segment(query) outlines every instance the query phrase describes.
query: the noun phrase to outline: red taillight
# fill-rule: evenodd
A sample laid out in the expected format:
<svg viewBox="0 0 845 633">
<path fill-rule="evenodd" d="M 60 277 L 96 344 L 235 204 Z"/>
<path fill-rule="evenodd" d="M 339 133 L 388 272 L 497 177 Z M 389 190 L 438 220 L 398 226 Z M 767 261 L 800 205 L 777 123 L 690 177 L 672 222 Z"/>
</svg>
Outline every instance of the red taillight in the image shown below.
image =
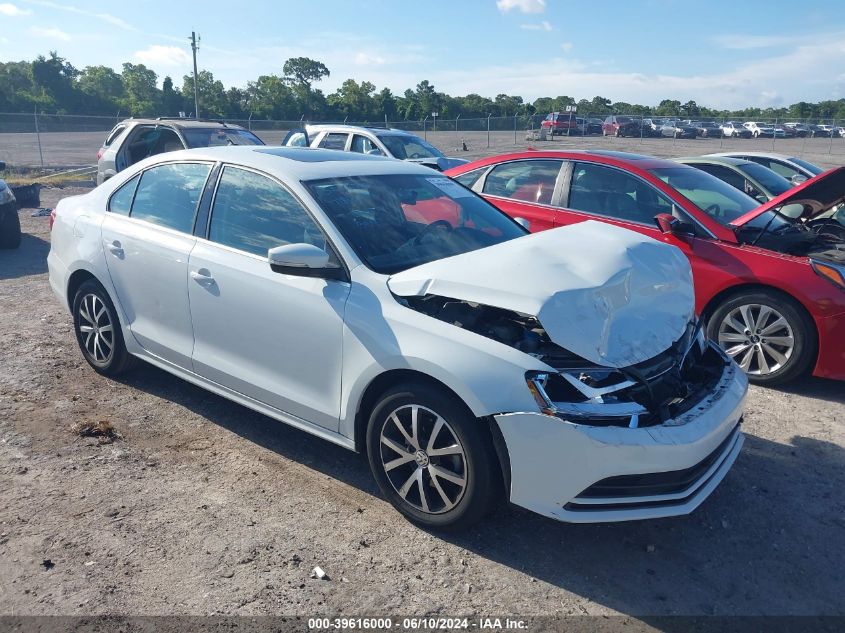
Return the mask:
<svg viewBox="0 0 845 633">
<path fill-rule="evenodd" d="M 56 211 L 54 207 L 51 211 L 49 218 L 49 226 L 50 230 L 52 230 L 56 217 Z"/>
</svg>

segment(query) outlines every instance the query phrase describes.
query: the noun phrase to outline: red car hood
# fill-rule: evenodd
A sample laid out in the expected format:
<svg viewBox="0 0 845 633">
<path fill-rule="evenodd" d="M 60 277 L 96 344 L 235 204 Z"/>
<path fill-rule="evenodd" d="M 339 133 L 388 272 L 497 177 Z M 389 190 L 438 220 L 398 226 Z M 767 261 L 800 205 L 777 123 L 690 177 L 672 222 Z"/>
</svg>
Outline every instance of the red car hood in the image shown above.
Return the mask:
<svg viewBox="0 0 845 633">
<path fill-rule="evenodd" d="M 820 215 L 845 200 L 845 165 L 830 170 L 802 183 L 731 222 L 731 226 L 740 227 L 769 210 L 787 204 L 802 204 L 805 208 L 801 217 L 806 220 Z"/>
</svg>

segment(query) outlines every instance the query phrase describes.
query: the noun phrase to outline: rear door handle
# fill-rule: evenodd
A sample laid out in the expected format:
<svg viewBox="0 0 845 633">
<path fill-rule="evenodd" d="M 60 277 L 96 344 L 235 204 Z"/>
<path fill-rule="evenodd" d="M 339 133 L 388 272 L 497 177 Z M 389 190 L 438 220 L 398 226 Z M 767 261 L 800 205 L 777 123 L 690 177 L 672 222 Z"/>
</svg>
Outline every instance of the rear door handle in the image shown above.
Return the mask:
<svg viewBox="0 0 845 633">
<path fill-rule="evenodd" d="M 122 258 L 124 255 L 124 251 L 120 242 L 115 240 L 111 242 L 106 242 L 106 246 L 109 251 L 118 258 Z"/>
<path fill-rule="evenodd" d="M 206 268 L 202 268 L 196 271 L 191 271 L 190 274 L 191 278 L 201 285 L 211 285 L 215 283 L 215 282 L 210 272 Z"/>
</svg>

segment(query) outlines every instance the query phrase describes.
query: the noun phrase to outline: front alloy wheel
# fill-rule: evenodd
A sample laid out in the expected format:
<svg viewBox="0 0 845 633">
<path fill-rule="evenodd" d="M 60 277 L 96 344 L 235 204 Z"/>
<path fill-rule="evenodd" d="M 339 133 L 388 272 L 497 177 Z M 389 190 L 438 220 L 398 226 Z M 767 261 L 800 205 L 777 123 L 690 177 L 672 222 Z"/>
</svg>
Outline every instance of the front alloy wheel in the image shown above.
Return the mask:
<svg viewBox="0 0 845 633">
<path fill-rule="evenodd" d="M 489 430 L 484 425 L 492 422 L 475 418 L 463 403 L 447 391 L 426 383 L 404 383 L 391 388 L 382 396 L 373 409 L 367 429 L 367 453 L 372 472 L 382 492 L 395 508 L 412 521 L 426 528 L 459 530 L 465 528 L 477 521 L 490 511 L 501 488 L 501 474 Z"/>
<path fill-rule="evenodd" d="M 764 385 L 772 385 L 786 382 L 806 372 L 811 366 L 817 355 L 817 336 L 812 319 L 796 301 L 784 293 L 774 290 L 762 289 L 754 292 L 739 291 L 725 299 L 712 313 L 708 321 L 707 330 L 709 338 L 717 342 L 739 365 L 747 374 L 751 382 Z"/>
</svg>

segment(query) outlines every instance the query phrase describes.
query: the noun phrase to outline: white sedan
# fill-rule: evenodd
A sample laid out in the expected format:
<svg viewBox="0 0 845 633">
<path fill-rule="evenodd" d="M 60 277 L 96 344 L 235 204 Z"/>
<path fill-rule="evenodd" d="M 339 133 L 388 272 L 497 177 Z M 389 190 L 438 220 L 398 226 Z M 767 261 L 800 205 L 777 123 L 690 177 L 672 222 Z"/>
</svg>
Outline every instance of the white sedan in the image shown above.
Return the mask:
<svg viewBox="0 0 845 633">
<path fill-rule="evenodd" d="M 714 344 L 705 342 L 694 316 L 690 267 L 680 250 L 620 228 L 589 222 L 532 235 L 468 189 L 424 167 L 376 157 L 305 148 L 229 147 L 174 152 L 145 159 L 87 194 L 62 200 L 56 208 L 48 261 L 50 285 L 72 315 L 81 354 L 97 372 L 113 376 L 141 359 L 206 389 L 349 449 L 365 452 L 382 493 L 405 517 L 432 528 L 463 528 L 485 515 L 503 493 L 518 505 L 559 520 L 579 522 L 616 521 L 686 514 L 698 506 L 727 474 L 744 441 L 739 427 L 748 383 L 744 375 Z"/>
</svg>

